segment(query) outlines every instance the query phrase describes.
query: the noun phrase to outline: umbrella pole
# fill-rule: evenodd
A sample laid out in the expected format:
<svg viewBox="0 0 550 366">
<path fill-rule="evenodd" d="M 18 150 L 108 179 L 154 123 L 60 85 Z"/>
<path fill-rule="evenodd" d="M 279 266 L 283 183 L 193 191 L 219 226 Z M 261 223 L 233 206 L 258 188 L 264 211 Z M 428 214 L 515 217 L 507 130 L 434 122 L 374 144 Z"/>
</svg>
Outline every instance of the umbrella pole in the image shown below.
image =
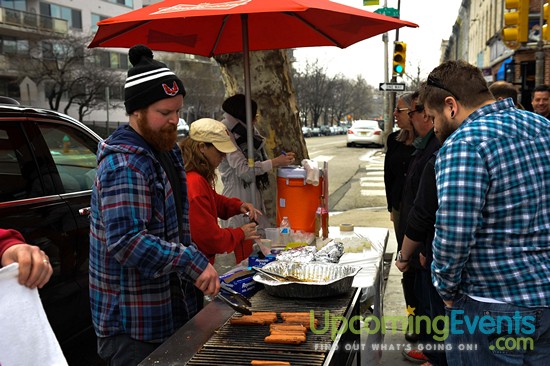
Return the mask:
<svg viewBox="0 0 550 366">
<path fill-rule="evenodd" d="M 250 188 L 252 192 L 252 203 L 255 208 L 259 208 L 260 203 L 256 200 L 257 196 L 256 194 L 257 186 L 256 188 L 255 169 L 254 158 L 255 154 L 253 140 L 253 127 L 252 120 L 253 120 L 251 104 L 251 91 L 250 68 L 249 50 L 248 27 L 248 14 L 241 14 L 242 31 L 243 53 L 244 73 L 246 116 L 247 137 L 248 159 L 248 166 L 254 173 Z"/>
</svg>

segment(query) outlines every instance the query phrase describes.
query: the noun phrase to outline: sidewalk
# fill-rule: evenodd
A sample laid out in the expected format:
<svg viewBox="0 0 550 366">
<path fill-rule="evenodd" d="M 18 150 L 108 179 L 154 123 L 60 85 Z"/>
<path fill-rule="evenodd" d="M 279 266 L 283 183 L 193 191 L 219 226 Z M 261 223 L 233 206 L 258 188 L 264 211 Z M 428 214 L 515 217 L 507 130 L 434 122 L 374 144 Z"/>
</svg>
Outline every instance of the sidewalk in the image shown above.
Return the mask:
<svg viewBox="0 0 550 366">
<path fill-rule="evenodd" d="M 405 303 L 401 286 L 401 272 L 395 267 L 393 263 L 396 253 L 397 244 L 392 222 L 389 219 L 389 214 L 384 206 L 379 208 L 369 208 L 357 209 L 336 213 L 332 213 L 329 219 L 330 226 L 337 226 L 343 223 L 348 223 L 357 226 L 382 227 L 388 228 L 390 234 L 386 250 L 386 256 L 392 254 L 392 258 L 383 299 L 384 306 L 383 313 L 387 315 L 405 315 Z M 415 364 L 402 357 L 401 350 L 408 345 L 415 347 L 405 340 L 403 331 L 395 334 L 391 334 L 391 329 L 388 329 L 388 324 L 386 324 L 387 333 L 384 338 L 384 346 L 380 365 L 395 366 L 410 366 Z"/>
</svg>

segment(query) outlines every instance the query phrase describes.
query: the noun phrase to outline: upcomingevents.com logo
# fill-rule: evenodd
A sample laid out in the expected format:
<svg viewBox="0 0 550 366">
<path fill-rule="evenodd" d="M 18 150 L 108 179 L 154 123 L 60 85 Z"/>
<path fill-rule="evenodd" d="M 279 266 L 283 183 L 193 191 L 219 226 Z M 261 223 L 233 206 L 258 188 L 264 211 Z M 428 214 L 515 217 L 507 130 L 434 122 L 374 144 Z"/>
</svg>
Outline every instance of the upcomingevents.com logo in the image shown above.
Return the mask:
<svg viewBox="0 0 550 366">
<path fill-rule="evenodd" d="M 348 321 L 344 316 L 332 315 L 328 310 L 324 312 L 324 320 L 319 323 L 324 325 L 316 328 L 313 319 L 310 325 L 314 334 L 330 334 L 333 341 L 338 335 L 349 331 L 355 334 L 362 334 L 388 333 L 395 334 L 399 332 L 405 333 L 409 329 L 425 329 L 427 334 L 432 334 L 433 339 L 440 342 L 445 341 L 450 334 L 455 335 L 480 333 L 492 338 L 489 348 L 493 350 L 505 351 L 518 350 L 532 350 L 534 346 L 533 338 L 529 336 L 535 332 L 535 316 L 523 316 L 517 311 L 510 315 L 501 315 L 495 316 L 487 315 L 471 317 L 464 314 L 463 310 L 452 310 L 449 316 L 437 316 L 433 318 L 420 315 L 412 317 L 408 315 L 414 315 L 414 309 L 410 308 L 405 316 L 391 316 L 385 315 L 380 318 L 373 315 L 351 317 Z M 312 310 L 311 319 L 315 318 Z"/>
</svg>

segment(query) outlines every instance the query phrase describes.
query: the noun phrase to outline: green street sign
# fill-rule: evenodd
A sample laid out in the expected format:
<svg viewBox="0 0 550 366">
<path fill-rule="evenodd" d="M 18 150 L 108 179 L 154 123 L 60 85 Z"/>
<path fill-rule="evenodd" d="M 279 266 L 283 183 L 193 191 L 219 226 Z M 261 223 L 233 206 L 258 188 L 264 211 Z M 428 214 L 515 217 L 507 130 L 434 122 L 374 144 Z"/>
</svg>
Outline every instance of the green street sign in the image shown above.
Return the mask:
<svg viewBox="0 0 550 366">
<path fill-rule="evenodd" d="M 394 8 L 387 7 L 383 7 L 373 11 L 376 13 L 392 17 L 397 18 L 399 18 L 399 10 Z"/>
</svg>

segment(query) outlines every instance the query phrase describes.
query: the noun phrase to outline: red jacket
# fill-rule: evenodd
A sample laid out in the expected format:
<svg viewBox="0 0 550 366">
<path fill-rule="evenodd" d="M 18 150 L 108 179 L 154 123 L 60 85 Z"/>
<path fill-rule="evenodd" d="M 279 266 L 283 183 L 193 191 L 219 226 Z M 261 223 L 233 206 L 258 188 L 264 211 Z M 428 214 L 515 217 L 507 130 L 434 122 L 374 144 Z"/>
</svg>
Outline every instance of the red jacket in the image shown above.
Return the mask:
<svg viewBox="0 0 550 366">
<path fill-rule="evenodd" d="M 15 230 L 11 229 L 0 229 L 0 259 L 1 259 L 6 249 L 14 245 L 19 244 L 26 243 L 21 233 Z"/>
<path fill-rule="evenodd" d="M 210 186 L 204 177 L 194 171 L 187 172 L 188 195 L 190 206 L 189 212 L 191 236 L 201 252 L 206 255 L 212 265 L 215 259 L 216 254 L 234 251 L 235 247 L 244 241 L 244 231 L 240 228 L 221 228 L 218 223 L 218 218 L 226 220 L 233 216 L 241 213 L 240 209 L 243 203 L 242 201 L 236 198 L 229 198 L 219 194 Z"/>
</svg>

